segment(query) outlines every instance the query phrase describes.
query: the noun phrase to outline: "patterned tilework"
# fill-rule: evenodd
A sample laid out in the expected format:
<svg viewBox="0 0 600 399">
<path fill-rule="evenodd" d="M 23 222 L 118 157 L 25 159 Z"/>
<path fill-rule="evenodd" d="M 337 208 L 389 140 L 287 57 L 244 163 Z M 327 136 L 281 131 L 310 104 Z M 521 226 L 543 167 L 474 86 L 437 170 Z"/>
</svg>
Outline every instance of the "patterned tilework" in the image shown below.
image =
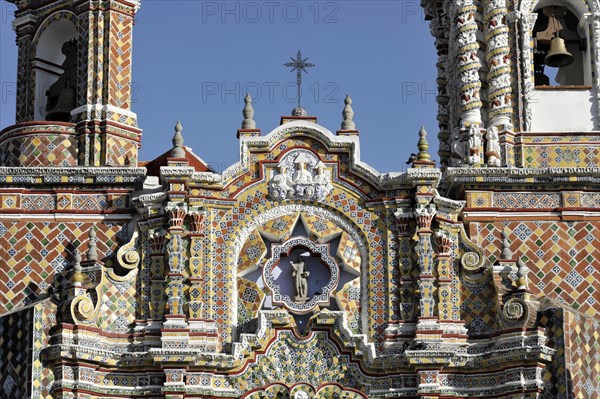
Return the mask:
<svg viewBox="0 0 600 399">
<path fill-rule="evenodd" d="M 302 217 L 304 222 L 305 222 L 308 229 L 317 239 L 325 240 L 327 241 L 333 236 L 339 235 L 343 231 L 332 223 L 328 223 L 323 219 L 313 215 L 306 215 Z"/>
<path fill-rule="evenodd" d="M 230 386 L 243 391 L 263 386 L 269 383 L 276 381 L 289 385 L 301 381 L 311 384 L 315 387 L 327 382 L 335 382 L 351 388 L 360 388 L 359 378 L 361 374 L 356 364 L 351 364 L 347 355 L 341 355 L 334 345 L 328 338 L 326 333 L 314 333 L 309 339 L 299 340 L 289 331 L 281 331 L 277 340 L 272 344 L 264 355 L 259 355 L 256 361 L 248 366 L 242 374 L 230 377 Z"/>
<path fill-rule="evenodd" d="M 51 389 L 54 378 L 52 370 L 44 366 L 40 356 L 42 349 L 48 345 L 49 341 L 49 329 L 56 324 L 56 307 L 51 301 L 47 300 L 40 303 L 36 304 L 33 310 L 34 314 L 33 334 L 36 339 L 33 343 L 33 358 L 32 374 L 33 378 L 32 385 L 32 398 L 48 399 L 52 399 Z"/>
<path fill-rule="evenodd" d="M 131 82 L 132 38 L 133 18 L 114 11 L 109 13 L 109 21 L 106 22 L 106 28 L 110 30 L 110 39 L 108 43 L 104 43 L 108 46 L 107 56 L 111 60 L 108 64 L 108 104 L 124 109 L 130 109 L 131 91 Z"/>
<path fill-rule="evenodd" d="M 360 303 L 361 297 L 360 279 L 356 279 L 344 285 L 340 290 L 338 290 L 335 294 L 339 309 L 345 312 L 350 330 L 358 335 L 362 332 L 361 317 L 360 313 L 361 309 Z"/>
<path fill-rule="evenodd" d="M 243 276 L 247 273 L 263 266 L 268 249 L 262 235 L 273 237 L 281 237 L 283 231 L 286 236 L 285 241 L 290 235 L 295 226 L 302 226 L 308 236 L 318 240 L 324 240 L 332 245 L 332 237 L 340 237 L 336 255 L 338 264 L 344 272 L 357 277 L 361 270 L 361 256 L 356 242 L 345 232 L 333 222 L 318 216 L 304 213 L 291 213 L 267 222 L 251 233 L 243 247 L 238 258 L 238 276 Z M 260 290 L 256 284 L 244 278 L 238 278 L 238 325 L 245 332 L 248 326 L 254 325 L 266 291 Z M 361 332 L 360 313 L 361 287 L 359 278 L 354 280 L 342 287 L 338 285 L 338 291 L 334 294 L 337 301 L 337 306 L 346 313 L 350 328 L 357 333 Z M 254 332 L 251 328 L 248 332 Z"/>
<path fill-rule="evenodd" d="M 568 353 L 567 362 L 568 371 L 573 381 L 573 386 L 574 398 L 579 399 L 596 398 L 600 396 L 600 320 L 577 313 L 569 311 L 565 311 L 565 331 L 566 345 Z"/>
<path fill-rule="evenodd" d="M 32 308 L 28 308 L 8 315 L 0 318 L 0 389 L 3 399 L 18 399 L 29 398 L 31 394 L 30 378 L 31 368 L 31 354 L 33 335 L 33 326 L 34 322 L 33 318 L 34 312 Z"/>
<path fill-rule="evenodd" d="M 383 195 L 372 188 L 368 182 L 352 173 L 349 167 L 349 156 L 345 153 L 337 154 L 333 152 L 329 152 L 321 143 L 313 139 L 300 137 L 302 138 L 287 138 L 282 140 L 271 152 L 265 153 L 257 153 L 251 155 L 251 165 L 248 173 L 243 174 L 232 182 L 219 194 L 220 198 L 232 198 L 237 196 L 247 186 L 251 183 L 259 181 L 264 174 L 263 167 L 275 168 L 281 155 L 294 149 L 308 149 L 317 155 L 321 161 L 333 168 L 339 172 L 339 179 L 334 171 L 334 180 L 339 182 L 352 190 L 357 190 L 361 192 L 363 196 L 371 198 L 377 198 Z M 195 189 L 191 191 L 191 196 L 197 196 L 214 197 L 216 192 L 206 189 Z"/>
<path fill-rule="evenodd" d="M 580 200 L 581 206 L 585 207 L 596 208 L 600 208 L 600 193 L 582 193 L 580 196 Z"/>
<path fill-rule="evenodd" d="M 496 302 L 496 293 L 490 280 L 479 284 L 473 284 L 463 281 L 461 286 L 460 299 L 460 315 L 462 320 L 464 320 L 469 335 L 483 335 L 492 333 L 498 330 L 499 326 L 497 316 L 490 307 Z"/>
<path fill-rule="evenodd" d="M 85 222 L 68 222 L 62 223 L 50 222 L 0 221 L 0 250 L 7 256 L 3 260 L 7 267 L 0 269 L 0 314 L 32 302 L 40 295 L 46 292 L 55 280 L 55 275 L 69 268 L 73 250 L 79 245 L 80 252 L 85 253 L 88 243 L 88 233 L 93 223 Z M 108 267 L 112 265 L 112 254 L 118 248 L 119 238 L 124 236 L 123 224 L 112 223 L 96 224 L 98 240 L 98 247 L 99 259 L 103 260 Z"/>
<path fill-rule="evenodd" d="M 262 232 L 270 239 L 277 241 L 284 241 L 291 237 L 293 228 L 294 228 L 297 217 L 298 219 L 298 214 L 289 214 L 272 220 L 263 225 L 260 230 Z M 254 205 L 246 203 L 248 209 L 248 205 L 252 206 Z"/>
<path fill-rule="evenodd" d="M 27 94 L 31 86 L 32 86 L 30 69 L 31 57 L 33 53 L 31 50 L 31 45 L 32 35 L 25 35 L 17 39 L 18 47 L 17 89 L 16 106 L 16 123 L 24 122 L 32 112 L 30 103 L 27 99 Z"/>
<path fill-rule="evenodd" d="M 338 258 L 342 260 L 344 264 L 349 267 L 357 273 L 360 273 L 361 257 L 357 243 L 349 237 L 348 233 L 343 233 L 339 244 L 337 254 Z"/>
<path fill-rule="evenodd" d="M 109 210 L 126 209 L 129 203 L 128 194 L 119 193 L 103 194 L 75 194 L 69 193 L 47 194 L 0 194 L 0 209 L 20 210 L 28 212 L 39 211 L 49 212 L 74 210 L 81 211 L 100 212 Z"/>
<path fill-rule="evenodd" d="M 238 273 L 243 274 L 247 271 L 252 269 L 256 265 L 261 263 L 267 252 L 267 248 L 263 239 L 258 231 L 254 231 L 250 236 L 242 248 L 238 261 Z"/>
<path fill-rule="evenodd" d="M 541 208 L 552 209 L 557 208 L 561 206 L 561 195 L 558 193 L 493 193 L 493 200 L 492 207 L 504 209 L 525 208 L 532 208 L 537 209 Z M 477 206 L 480 206 L 477 202 Z"/>
<path fill-rule="evenodd" d="M 536 295 L 550 297 L 575 308 L 579 311 L 592 315 L 600 312 L 600 291 L 597 284 L 600 279 L 600 222 L 585 222 L 511 221 L 490 223 L 470 222 L 471 235 L 491 257 L 492 262 L 499 257 L 501 247 L 501 232 L 505 227 L 509 232 L 509 239 L 513 253 L 522 258 L 531 270 L 529 274 L 529 288 Z"/>
<path fill-rule="evenodd" d="M 52 166 L 77 166 L 77 146 L 75 136 L 59 135 L 32 135 L 30 136 L 22 136 L 3 141 L 0 147 L 0 157 L 4 166 L 24 166 L 29 167 Z"/>
<path fill-rule="evenodd" d="M 228 339 L 229 335 L 230 316 L 233 310 L 226 299 L 233 288 L 235 281 L 231 279 L 230 263 L 232 255 L 228 252 L 231 240 L 236 238 L 239 231 L 260 214 L 271 209 L 277 205 L 267 198 L 266 184 L 259 184 L 237 196 L 237 206 L 230 211 L 224 210 L 216 210 L 212 221 L 213 238 L 210 242 L 211 247 L 210 290 L 217 301 L 213 303 L 212 309 L 206 309 L 209 314 L 208 318 L 217 321 L 223 328 L 222 337 Z M 386 289 L 386 279 L 385 260 L 387 256 L 388 241 L 386 237 L 390 234 L 385 225 L 385 212 L 381 210 L 368 211 L 362 204 L 362 199 L 358 194 L 336 188 L 330 197 L 320 206 L 348 221 L 370 242 L 369 257 L 366 261 L 369 269 L 368 279 L 362 288 L 369 292 L 369 328 L 372 335 L 381 337 L 387 320 Z M 261 231 L 280 238 L 291 233 L 290 225 L 285 217 L 278 217 L 267 223 L 265 228 L 261 227 Z"/>
<path fill-rule="evenodd" d="M 115 136 L 109 135 L 106 144 L 106 165 L 121 166 L 137 165 L 138 149 L 138 144 L 129 140 L 121 139 Z"/>
<path fill-rule="evenodd" d="M 540 312 L 538 319 L 539 326 L 544 327 L 548 338 L 548 346 L 556 350 L 551 362 L 546 368 L 543 376 L 545 383 L 545 391 L 542 397 L 544 399 L 563 399 L 572 398 L 572 391 L 569 381 L 570 377 L 567 372 L 565 361 L 565 341 L 564 310 L 561 308 L 549 308 Z"/>
<path fill-rule="evenodd" d="M 115 332 L 126 332 L 130 331 L 136 316 L 136 312 L 139 306 L 137 295 L 136 273 L 134 272 L 124 281 L 117 281 L 109 279 L 109 283 L 107 285 L 107 289 L 103 294 L 100 300 L 102 304 L 98 314 L 98 319 L 94 324 L 104 331 Z"/>
<path fill-rule="evenodd" d="M 552 137 L 530 137 L 522 136 L 517 140 L 524 143 L 518 147 L 521 147 L 522 167 L 540 168 L 549 167 L 596 167 L 600 162 L 600 136 L 586 135 L 582 133 L 576 136 Z"/>
<path fill-rule="evenodd" d="M 256 283 L 243 278 L 237 278 L 238 302 L 238 333 L 254 333 L 257 327 L 256 320 L 257 314 L 261 307 L 263 301 L 266 295 L 264 291 L 260 289 Z"/>
<path fill-rule="evenodd" d="M 96 32 L 98 28 L 96 24 L 92 12 L 81 13 L 78 20 L 79 22 L 77 25 L 79 37 L 78 56 L 77 70 L 78 88 L 77 92 L 78 104 L 82 104 L 93 103 L 92 98 L 93 76 L 94 60 L 95 54 L 93 40 L 90 40 L 90 32 Z"/>
</svg>

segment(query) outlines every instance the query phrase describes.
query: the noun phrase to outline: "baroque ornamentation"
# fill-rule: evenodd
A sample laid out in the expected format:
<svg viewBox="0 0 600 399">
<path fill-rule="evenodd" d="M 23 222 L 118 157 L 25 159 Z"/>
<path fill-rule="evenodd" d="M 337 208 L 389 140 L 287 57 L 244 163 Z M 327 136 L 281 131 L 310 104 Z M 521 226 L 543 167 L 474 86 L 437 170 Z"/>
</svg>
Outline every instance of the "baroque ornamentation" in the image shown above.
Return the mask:
<svg viewBox="0 0 600 399">
<path fill-rule="evenodd" d="M 534 326 L 537 315 L 537 310 L 540 304 L 536 301 L 523 299 L 516 297 L 512 297 L 504 305 L 500 314 L 502 322 L 505 328 L 520 327 L 530 328 Z"/>
<path fill-rule="evenodd" d="M 413 214 L 409 212 L 403 212 L 400 210 L 394 213 L 395 218 L 399 236 L 404 237 L 410 234 L 409 230 L 410 226 L 410 221 L 413 217 Z"/>
<path fill-rule="evenodd" d="M 428 207 L 419 208 L 415 209 L 414 213 L 417 223 L 418 228 L 421 230 L 430 230 L 433 219 L 436 213 L 436 209 L 432 204 Z"/>
<path fill-rule="evenodd" d="M 461 259 L 461 263 L 464 269 L 469 273 L 477 273 L 482 271 L 484 266 L 484 259 L 476 252 L 466 252 Z"/>
<path fill-rule="evenodd" d="M 480 110 L 482 105 L 480 92 L 481 88 L 481 84 L 479 73 L 481 65 L 478 53 L 479 49 L 479 45 L 477 41 L 478 24 L 476 19 L 477 15 L 477 8 L 474 4 L 473 0 L 463 0 L 458 4 L 454 22 L 456 25 L 456 38 L 458 66 L 458 79 L 460 99 L 460 109 L 461 125 L 466 126 L 467 122 L 477 124 L 481 122 Z"/>
<path fill-rule="evenodd" d="M 185 217 L 187 213 L 185 209 L 178 207 L 174 207 L 169 209 L 168 208 L 169 223 L 171 227 L 176 228 L 182 228 L 184 221 Z"/>
<path fill-rule="evenodd" d="M 437 246 L 437 251 L 439 255 L 444 256 L 449 256 L 451 253 L 451 246 L 452 242 L 449 236 L 446 232 L 440 230 L 435 234 Z"/>
<path fill-rule="evenodd" d="M 485 18 L 484 16 L 486 42 L 488 43 L 486 58 L 489 70 L 488 75 L 488 99 L 490 106 L 489 115 L 490 125 L 495 127 L 501 124 L 505 124 L 510 123 L 512 115 L 511 74 L 511 60 L 509 42 L 509 29 L 506 23 L 506 17 L 507 11 L 506 0 L 488 0 L 485 9 Z"/>
<path fill-rule="evenodd" d="M 498 130 L 497 126 L 493 126 L 488 128 L 486 136 L 486 151 L 485 155 L 487 160 L 487 165 L 491 167 L 501 167 L 501 160 Z"/>
<path fill-rule="evenodd" d="M 150 247 L 151 247 L 153 253 L 158 254 L 162 254 L 166 240 L 166 235 L 164 234 L 158 233 L 154 233 L 149 236 Z"/>
<path fill-rule="evenodd" d="M 271 291 L 273 303 L 284 306 L 292 312 L 298 314 L 304 314 L 309 312 L 319 305 L 328 305 L 333 292 L 337 288 L 340 275 L 339 266 L 329 253 L 329 246 L 325 244 L 318 244 L 305 237 L 293 237 L 281 245 L 273 244 L 272 249 L 272 255 L 263 268 L 263 279 L 267 287 Z M 319 290 L 312 295 L 308 290 L 308 284 L 307 279 L 310 275 L 310 271 L 304 267 L 304 259 L 296 260 L 290 258 L 291 269 L 282 263 L 282 257 L 288 256 L 296 248 L 302 248 L 308 251 L 307 256 L 313 257 L 318 256 L 321 264 L 328 270 L 329 280 L 320 286 L 315 286 Z M 290 295 L 282 292 L 282 285 L 275 280 L 287 277 L 279 277 L 288 270 L 288 279 L 294 279 L 295 295 Z"/>
<path fill-rule="evenodd" d="M 278 170 L 278 174 L 274 175 L 269 183 L 269 197 L 274 200 L 299 199 L 307 199 L 320 201 L 325 199 L 329 195 L 333 189 L 330 173 L 325 171 L 325 166 L 312 152 L 305 150 L 296 150 L 288 153 L 283 156 L 277 166 Z"/>
<path fill-rule="evenodd" d="M 138 247 L 137 245 L 138 233 L 139 232 L 135 231 L 130 241 L 126 244 L 121 247 L 117 252 L 117 258 L 119 265 L 128 271 L 132 270 L 138 267 L 140 260 L 140 255 L 137 249 Z"/>
<path fill-rule="evenodd" d="M 204 224 L 205 214 L 200 212 L 193 212 L 188 216 L 190 216 L 190 220 L 191 226 L 192 231 L 196 233 L 202 233 L 204 230 Z"/>
</svg>

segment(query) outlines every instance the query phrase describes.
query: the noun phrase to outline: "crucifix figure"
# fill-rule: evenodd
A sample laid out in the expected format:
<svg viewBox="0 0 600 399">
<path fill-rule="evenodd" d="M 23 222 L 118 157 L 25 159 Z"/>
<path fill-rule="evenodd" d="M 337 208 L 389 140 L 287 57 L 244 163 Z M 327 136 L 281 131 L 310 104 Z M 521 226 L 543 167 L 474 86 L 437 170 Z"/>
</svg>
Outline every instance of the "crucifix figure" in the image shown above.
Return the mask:
<svg viewBox="0 0 600 399">
<path fill-rule="evenodd" d="M 299 50 L 297 54 L 297 58 L 295 59 L 290 57 L 292 62 L 284 64 L 284 66 L 292 68 L 290 72 L 297 71 L 297 78 L 298 100 L 298 110 L 302 109 L 301 108 L 301 92 L 302 76 L 302 72 L 308 73 L 307 68 L 313 67 L 316 65 L 311 63 L 307 63 L 308 58 L 302 59 L 301 51 Z"/>
</svg>

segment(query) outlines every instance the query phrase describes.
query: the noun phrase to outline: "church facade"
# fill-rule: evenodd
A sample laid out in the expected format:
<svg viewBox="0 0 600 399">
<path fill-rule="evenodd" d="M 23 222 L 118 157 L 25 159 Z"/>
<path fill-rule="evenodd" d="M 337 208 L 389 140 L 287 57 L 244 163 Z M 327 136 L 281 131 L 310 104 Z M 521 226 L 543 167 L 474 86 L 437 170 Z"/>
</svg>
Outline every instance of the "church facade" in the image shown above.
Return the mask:
<svg viewBox="0 0 600 399">
<path fill-rule="evenodd" d="M 156 399 L 221 398 L 274 399 L 449 398 L 600 398 L 600 2 L 596 0 L 422 0 L 438 54 L 439 165 L 432 161 L 428 143 L 435 139 L 423 129 L 414 135 L 415 153 L 407 172 L 380 173 L 360 160 L 360 139 L 350 97 L 346 98 L 340 130 L 330 131 L 298 108 L 267 133 L 256 127 L 251 97 L 246 97 L 239 137 L 240 161 L 218 174 L 186 146 L 183 126 L 177 122 L 171 148 L 152 162 L 137 159 L 142 134 L 131 106 L 131 60 L 133 20 L 141 1 L 12 0 L 17 7 L 14 24 L 19 57 L 16 124 L 0 131 L 0 390 L 2 398 Z"/>
</svg>

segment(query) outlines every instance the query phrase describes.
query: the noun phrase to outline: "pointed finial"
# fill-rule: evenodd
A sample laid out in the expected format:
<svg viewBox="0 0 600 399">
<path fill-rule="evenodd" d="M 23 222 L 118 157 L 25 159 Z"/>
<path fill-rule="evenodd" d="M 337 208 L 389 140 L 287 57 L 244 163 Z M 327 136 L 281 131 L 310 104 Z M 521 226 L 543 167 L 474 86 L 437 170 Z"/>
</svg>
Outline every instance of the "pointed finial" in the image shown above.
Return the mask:
<svg viewBox="0 0 600 399">
<path fill-rule="evenodd" d="M 424 127 L 421 127 L 420 131 L 419 132 L 419 139 L 417 147 L 418 147 L 419 152 L 417 156 L 417 161 L 430 161 L 430 156 L 428 152 L 429 149 L 429 145 L 426 138 L 427 134 L 427 133 Z"/>
<path fill-rule="evenodd" d="M 243 112 L 244 119 L 242 123 L 242 129 L 256 129 L 256 123 L 254 119 L 253 120 L 254 114 L 254 110 L 252 106 L 252 97 L 247 93 L 244 99 L 245 105 Z"/>
<path fill-rule="evenodd" d="M 344 119 L 341 126 L 341 130 L 356 130 L 356 126 L 353 120 L 354 112 L 351 106 L 352 102 L 351 96 L 347 95 L 344 101 L 345 105 L 344 109 L 342 113 Z"/>
<path fill-rule="evenodd" d="M 89 242 L 87 254 L 87 260 L 90 261 L 97 261 L 98 259 L 97 248 L 96 244 L 97 240 L 96 232 L 94 227 L 93 226 L 90 230 L 89 235 Z"/>
<path fill-rule="evenodd" d="M 528 287 L 528 275 L 529 269 L 526 265 L 524 261 L 520 258 L 517 262 L 517 279 L 516 284 L 519 289 L 527 289 Z"/>
<path fill-rule="evenodd" d="M 501 259 L 506 260 L 510 260 L 513 258 L 513 254 L 510 248 L 510 244 L 508 232 L 504 229 L 502 232 L 502 246 Z"/>
<path fill-rule="evenodd" d="M 173 147 L 171 153 L 171 157 L 176 158 L 185 158 L 185 153 L 183 149 L 183 145 L 184 141 L 183 139 L 182 132 L 183 128 L 179 120 L 175 126 L 175 134 L 172 139 Z"/>
</svg>

